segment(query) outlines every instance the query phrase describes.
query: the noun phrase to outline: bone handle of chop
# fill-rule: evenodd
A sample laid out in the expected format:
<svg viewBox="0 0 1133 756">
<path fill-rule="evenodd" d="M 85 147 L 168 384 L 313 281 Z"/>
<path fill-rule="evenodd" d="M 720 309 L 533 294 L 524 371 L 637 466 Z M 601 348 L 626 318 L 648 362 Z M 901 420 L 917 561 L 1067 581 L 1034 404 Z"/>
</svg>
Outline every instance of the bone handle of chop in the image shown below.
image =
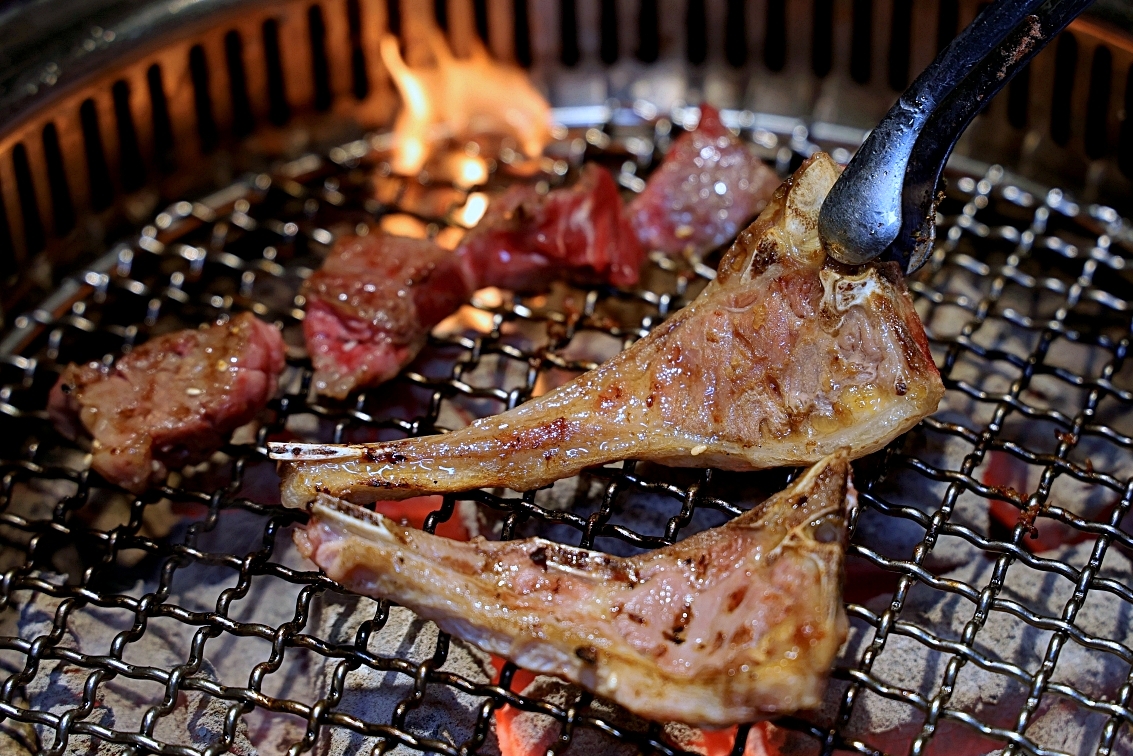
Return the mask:
<svg viewBox="0 0 1133 756">
<path fill-rule="evenodd" d="M 360 459 L 365 457 L 365 447 L 360 445 L 333 445 L 308 443 L 268 442 L 270 459 L 277 461 L 324 461 L 354 459 Z"/>
</svg>

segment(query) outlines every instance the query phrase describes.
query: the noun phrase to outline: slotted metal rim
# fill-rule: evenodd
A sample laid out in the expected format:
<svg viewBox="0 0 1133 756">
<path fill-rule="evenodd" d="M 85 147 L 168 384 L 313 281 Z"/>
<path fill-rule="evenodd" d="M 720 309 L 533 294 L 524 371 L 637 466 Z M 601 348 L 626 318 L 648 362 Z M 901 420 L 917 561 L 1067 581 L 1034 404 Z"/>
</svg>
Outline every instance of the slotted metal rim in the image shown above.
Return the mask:
<svg viewBox="0 0 1133 756">
<path fill-rule="evenodd" d="M 384 601 L 353 644 L 339 644 L 304 632 L 313 599 L 342 589 L 322 575 L 272 561 L 279 536 L 305 516 L 239 496 L 246 470 L 265 463 L 265 441 L 298 415 L 314 415 L 337 442 L 359 429 L 424 435 L 435 431 L 444 402 L 462 398 L 504 409 L 531 397 L 539 377 L 552 368 L 583 370 L 591 365 L 562 354 L 580 332 L 603 332 L 628 345 L 685 303 L 713 273 L 711 265 L 682 266 L 654 257 L 651 279 L 668 285 L 629 293 L 600 289 L 578 292 L 581 306 L 569 313 L 520 297 L 489 309 L 491 332 L 432 339 L 430 348 L 459 353 L 444 379 L 409 370 L 396 383 L 429 392 L 424 411 L 409 418 L 392 416 L 372 392 L 346 403 L 308 402 L 308 361 L 292 353 L 284 393 L 272 404 L 275 416 L 250 442 L 227 446 L 222 485 L 211 491 L 194 490 L 191 478 L 132 499 L 129 523 L 100 531 L 76 515 L 108 486 L 93 473 L 55 461 L 61 440 L 51 432 L 42 406 L 56 372 L 95 336 L 113 352 L 139 341 L 167 315 L 190 324 L 246 309 L 295 329 L 302 303 L 273 308 L 258 299 L 264 281 L 293 289 L 313 259 L 305 250 L 328 242 L 327 216 L 377 217 L 392 211 L 367 195 L 366 171 L 381 160 L 370 142 L 358 142 L 251 177 L 201 201 L 176 203 L 13 326 L 0 359 L 0 408 L 10 439 L 0 460 L 0 550 L 11 562 L 0 581 L 0 609 L 10 615 L 35 594 L 61 599 L 51 633 L 37 637 L 0 637 L 0 650 L 8 651 L 0 694 L 0 716 L 41 726 L 45 751 L 60 754 L 77 735 L 126 745 L 140 752 L 180 754 L 223 753 L 235 743 L 238 719 L 256 707 L 305 719 L 306 735 L 292 750 L 311 750 L 325 728 L 341 728 L 422 751 L 453 754 L 474 752 L 488 740 L 494 711 L 504 705 L 548 715 L 561 724 L 560 751 L 578 727 L 597 729 L 648 752 L 681 753 L 656 725 L 629 726 L 592 708 L 585 693 L 566 706 L 509 691 L 514 666 L 506 665 L 499 685 L 477 683 L 443 670 L 449 639 L 440 635 L 432 658 L 422 663 L 374 655 L 365 644 L 389 619 Z M 848 730 L 857 700 L 869 692 L 924 712 L 912 750 L 920 754 L 947 720 L 1022 753 L 1058 753 L 1028 739 L 1027 728 L 1046 695 L 1106 717 L 1096 751 L 1107 754 L 1133 723 L 1133 671 L 1112 697 L 1097 697 L 1052 679 L 1063 644 L 1076 643 L 1133 664 L 1133 650 L 1118 640 L 1088 635 L 1073 623 L 1089 592 L 1100 591 L 1133 606 L 1133 587 L 1102 574 L 1107 550 L 1133 551 L 1133 537 L 1121 527 L 1133 497 L 1133 482 L 1071 458 L 1081 437 L 1098 437 L 1129 455 L 1133 438 L 1095 416 L 1107 397 L 1127 412 L 1133 401 L 1133 383 L 1122 377 L 1133 303 L 1120 295 L 1133 239 L 1126 221 L 1105 206 L 1079 207 L 1058 190 L 1036 195 L 995 168 L 953 181 L 937 248 L 928 269 L 910 282 L 950 394 L 991 410 L 988 420 L 928 418 L 913 435 L 947 437 L 971 447 L 956 468 L 937 466 L 897 440 L 863 475 L 859 510 L 921 526 L 925 536 L 905 558 L 895 558 L 856 537 L 850 555 L 898 578 L 884 610 L 850 602 L 849 616 L 872 634 L 855 661 L 835 669 L 836 715 L 828 722 L 793 717 L 778 721 L 827 753 L 837 749 L 874 754 L 874 746 Z M 592 473 L 603 483 L 590 514 L 548 509 L 533 491 L 514 496 L 481 491 L 449 498 L 425 522 L 428 530 L 457 515 L 458 499 L 500 513 L 502 538 L 514 537 L 530 521 L 567 527 L 585 547 L 609 537 L 641 549 L 679 539 L 701 509 L 736 516 L 742 507 L 714 493 L 711 470 L 678 484 L 631 464 Z M 156 682 L 166 690 L 135 732 L 87 721 L 94 699 L 62 715 L 28 707 L 21 691 L 55 661 L 82 670 L 92 695 L 113 676 Z M 952 520 L 958 498 L 965 493 L 1029 508 L 1094 540 L 1092 555 L 1082 567 L 1029 551 L 1027 522 L 993 534 Z M 613 118 L 592 128 L 571 130 L 565 162 L 626 157 L 618 176 L 632 192 L 665 145 L 667 131 L 653 122 L 622 127 Z M 948 702 L 957 677 L 967 663 L 1019 682 L 1030 690 L 1013 727 L 994 726 Z M 370 721 L 336 711 L 348 671 L 364 666 L 412 678 L 413 688 L 389 721 Z M 471 737 L 455 745 L 414 731 L 405 720 L 434 687 L 445 685 L 483 699 Z M 179 691 L 198 691 L 230 703 L 224 726 L 204 750 L 154 738 L 154 725 L 173 710 Z M 952 658 L 932 695 L 887 684 L 872 671 L 893 636 L 904 636 Z M 1052 631 L 1043 666 L 1032 671 L 979 649 L 974 641 L 991 612 L 1007 612 L 1033 628 Z M 291 648 L 341 660 L 330 689 L 318 702 L 278 699 L 259 692 L 265 677 L 279 670 Z M 123 662 L 123 649 L 143 636 L 148 618 L 167 618 L 196 628 L 190 656 L 170 671 Z M 261 638 L 272 646 L 244 687 L 228 687 L 199 674 L 210 640 L 225 635 Z M 138 623 L 101 655 L 60 645 L 70 615 L 89 606 L 116 607 L 133 613 Z M 969 629 L 960 641 L 900 617 L 910 591 L 919 584 L 972 603 Z M 1008 569 L 1016 563 L 1069 580 L 1076 588 L 1059 616 L 1040 613 L 1002 594 Z M 292 620 L 275 628 L 228 617 L 234 602 L 254 601 L 253 579 L 267 575 L 300 587 Z M 988 585 L 973 585 L 935 575 L 925 562 L 942 537 L 961 538 L 996 560 Z M 175 603 L 174 576 L 187 564 L 217 565 L 235 571 L 237 582 L 218 596 L 215 612 L 196 612 Z M 262 518 L 263 547 L 245 554 L 209 553 L 197 541 L 237 509 Z M 1104 519 L 1089 519 L 1049 498 L 1057 477 L 1068 476 L 1111 490 L 1118 501 Z M 678 510 L 659 534 L 642 533 L 617 522 L 625 495 L 643 491 L 669 499 Z M 142 533 L 143 511 L 163 499 L 196 503 L 202 513 L 179 539 L 151 539 Z M 1043 469 L 1038 489 L 1020 494 L 985 484 L 977 471 L 993 451 Z M 154 589 L 140 598 L 114 588 L 112 577 L 120 553 L 134 548 L 148 554 Z M 912 507 L 889 498 L 883 481 L 902 470 L 946 486 L 943 498 Z M 20 513 L 19 486 L 33 480 L 69 482 L 75 493 L 59 500 L 48 518 Z M 741 133 L 784 171 L 818 147 L 796 133 L 791 143 L 747 128 Z M 1026 391 L 1040 374 L 1061 382 L 1084 396 L 1074 414 L 1034 403 Z M 1050 350 L 1064 341 L 1110 355 L 1096 376 L 1048 363 Z M 1054 453 L 1004 436 L 1005 423 L 1019 417 L 1064 429 Z M 1004 391 L 955 375 L 964 360 L 1007 366 L 1018 375 Z M 465 379 L 490 360 L 512 361 L 526 371 L 522 385 L 482 385 Z M 556 329 L 546 349 L 518 348 L 502 331 L 507 323 L 541 324 Z M 983 344 L 976 334 L 988 324 L 1035 338 L 1026 354 Z M 42 571 L 60 549 L 81 543 L 88 557 L 68 580 Z M 935 314 L 943 308 L 959 309 L 965 324 L 954 335 L 934 331 Z M 636 322 L 612 322 L 604 305 L 626 301 L 646 314 Z M 421 219 L 435 230 L 455 222 L 452 213 Z M 1034 298 L 1033 313 L 1006 305 L 1020 300 L 1008 290 Z M 564 164 L 548 163 L 547 180 L 561 180 Z M 739 728 L 733 753 L 741 753 L 749 728 Z M 965 276 L 976 292 L 958 290 L 954 283 Z M 130 321 L 115 320 L 126 310 L 145 314 Z"/>
</svg>

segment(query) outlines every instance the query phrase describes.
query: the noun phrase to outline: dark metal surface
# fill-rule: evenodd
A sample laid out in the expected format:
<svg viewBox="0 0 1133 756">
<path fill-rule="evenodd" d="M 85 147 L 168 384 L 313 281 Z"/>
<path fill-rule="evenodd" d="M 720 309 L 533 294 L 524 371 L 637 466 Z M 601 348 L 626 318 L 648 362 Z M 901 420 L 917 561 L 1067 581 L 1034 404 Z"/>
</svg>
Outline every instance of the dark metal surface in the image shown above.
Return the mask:
<svg viewBox="0 0 1133 756">
<path fill-rule="evenodd" d="M 286 432 L 333 441 L 432 433 L 454 415 L 494 413 L 529 398 L 556 370 L 584 370 L 587 339 L 631 343 L 689 300 L 712 273 L 713 258 L 691 270 L 655 259 L 640 291 L 580 290 L 480 307 L 487 330 L 432 339 L 422 359 L 392 383 L 343 404 L 308 400 L 309 363 L 293 355 L 271 422 L 196 473 L 136 498 L 115 490 L 88 470 L 80 449 L 58 437 L 43 413 L 47 391 L 66 362 L 111 357 L 150 334 L 247 309 L 282 324 L 294 344 L 301 310 L 293 294 L 334 230 L 396 211 L 371 199 L 369 147 L 355 143 L 333 153 L 335 160 L 309 158 L 247 181 L 202 203 L 180 203 L 21 323 L 19 351 L 0 358 L 0 711 L 7 725 L 30 722 L 48 754 L 112 741 L 145 753 L 216 754 L 240 747 L 247 720 L 271 711 L 291 715 L 300 727 L 292 751 L 315 749 L 333 732 L 380 738 L 383 746 L 446 754 L 496 751 L 492 714 L 504 704 L 553 719 L 559 753 L 599 735 L 650 753 L 680 753 L 661 728 L 611 711 L 576 691 L 564 700 L 513 691 L 504 686 L 455 674 L 444 666 L 455 644 L 441 634 L 425 659 L 371 650 L 391 630 L 389 606 L 380 602 L 352 638 L 323 635 L 311 617 L 322 601 L 364 606 L 321 575 L 286 559 L 291 526 L 304 515 L 272 507 L 275 481 L 264 443 Z M 1035 197 L 996 171 L 958 180 L 944 204 L 941 240 L 925 271 L 910 282 L 949 391 L 939 414 L 856 469 L 861 495 L 850 559 L 849 612 L 856 639 L 839 663 L 823 714 L 779 722 L 789 742 L 809 752 L 886 750 L 881 735 L 860 723 L 862 709 L 879 701 L 908 711 L 914 726 L 907 739 L 916 754 L 966 737 L 1032 754 L 1063 753 L 1027 729 L 1049 699 L 1105 722 L 1089 730 L 1088 752 L 1119 753 L 1131 743 L 1133 682 L 1098 691 L 1069 684 L 1058 659 L 1068 645 L 1096 650 L 1129 673 L 1133 652 L 1126 640 L 1090 634 L 1075 623 L 1083 601 L 1101 595 L 1116 617 L 1133 606 L 1133 587 L 1104 571 L 1113 554 L 1133 551 L 1123 520 L 1131 504 L 1133 381 L 1125 367 L 1133 302 L 1130 232 L 1124 220 L 1106 208 L 1077 206 L 1057 192 Z M 593 471 L 566 508 L 542 492 L 480 492 L 445 499 L 426 524 L 430 529 L 460 516 L 462 498 L 473 501 L 482 529 L 502 539 L 540 533 L 574 544 L 621 552 L 665 544 L 743 510 L 757 488 L 771 492 L 786 482 L 783 473 L 742 476 L 627 465 Z M 994 500 L 1036 514 L 1040 527 L 1060 523 L 1094 544 L 1083 564 L 1030 551 L 1025 518 L 1011 530 L 957 514 L 966 498 L 985 511 Z M 623 187 L 641 186 L 623 157 L 666 128 L 574 131 L 564 154 L 620 166 Z M 954 686 L 973 668 L 1030 692 L 1006 720 L 952 701 Z M 981 640 L 981 627 L 1002 616 L 1050 637 L 1041 666 L 1029 666 Z M 399 702 L 385 715 L 342 710 L 349 677 L 357 670 L 383 671 Z M 1020 603 L 1004 584 L 1023 568 L 1072 584 L 1072 597 L 1057 611 Z M 194 746 L 167 726 L 187 695 L 217 702 L 226 715 Z M 957 600 L 970 621 L 958 639 L 908 613 L 918 590 Z M 901 642 L 943 656 L 947 668 L 927 689 L 893 683 Z M 421 727 L 417 715 L 456 694 L 472 697 L 474 723 L 458 737 Z M 159 669 L 133 658 L 131 649 L 172 627 L 192 638 L 178 664 Z M 981 476 L 990 455 L 1001 455 L 1041 473 L 1035 490 L 996 489 Z M 951 578 L 937 562 L 949 543 L 960 543 L 993 566 L 987 584 Z M 1059 480 L 1073 478 L 1108 492 L 1117 503 L 1099 516 L 1051 495 Z M 150 685 L 135 715 L 105 716 L 100 692 L 116 682 Z M 125 622 L 100 645 L 76 646 L 71 635 L 86 617 L 114 608 Z M 32 704 L 46 677 L 81 681 L 84 702 L 62 709 Z M 289 695 L 273 681 L 290 675 L 302 680 L 313 656 L 333 669 L 327 688 L 309 696 Z M 232 680 L 222 649 L 243 639 L 258 641 L 245 678 Z M 184 599 L 186 587 L 207 567 L 224 574 L 205 606 Z M 171 502 L 182 514 L 170 533 L 152 536 L 146 517 Z M 23 619 L 30 605 L 54 607 L 33 633 Z M 257 621 L 257 606 L 282 605 L 284 620 Z M 109 524 L 96 515 L 116 500 L 125 514 Z M 421 218 L 436 232 L 453 221 L 446 215 Z M 240 548 L 216 545 L 242 531 Z M 1039 427 L 1056 431 L 1057 444 L 1039 436 Z M 407 181 L 400 202 L 422 187 Z"/>
<path fill-rule="evenodd" d="M 24 0 L 0 9 L 0 104 L 0 135 L 34 111 L 51 105 L 60 96 L 90 79 L 140 56 L 147 49 L 166 42 L 170 36 L 190 36 L 202 27 L 253 4 L 255 0 L 195 0 L 191 2 L 158 2 L 140 3 L 134 0 Z"/>
<path fill-rule="evenodd" d="M 883 256 L 896 261 L 909 273 L 918 269 L 930 253 L 935 216 L 933 204 L 946 161 L 968 125 L 998 91 L 1093 0 L 1066 0 L 1059 2 L 999 0 L 977 16 L 911 84 L 858 150 L 822 208 L 819 224 L 823 239 L 836 259 L 855 266 Z M 906 193 L 907 169 L 913 169 L 913 188 Z"/>
<path fill-rule="evenodd" d="M 1042 48 L 1068 25 L 1091 1 L 1055 3 L 1038 15 L 1030 17 L 987 57 L 981 67 L 945 98 L 919 135 L 910 155 L 901 194 L 902 213 L 900 231 L 885 253 L 886 259 L 894 260 L 910 273 L 920 268 L 931 253 L 935 237 L 935 204 L 947 162 L 958 139 L 986 105 Z"/>
</svg>

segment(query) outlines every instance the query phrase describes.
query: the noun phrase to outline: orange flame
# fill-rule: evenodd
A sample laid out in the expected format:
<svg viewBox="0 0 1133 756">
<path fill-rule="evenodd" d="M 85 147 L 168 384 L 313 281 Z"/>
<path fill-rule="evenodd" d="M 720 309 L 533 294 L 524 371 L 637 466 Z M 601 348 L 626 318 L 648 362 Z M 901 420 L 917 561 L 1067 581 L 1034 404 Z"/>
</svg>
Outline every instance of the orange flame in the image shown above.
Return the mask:
<svg viewBox="0 0 1133 756">
<path fill-rule="evenodd" d="M 551 114 L 549 105 L 521 69 L 492 60 L 481 44 L 473 40 L 470 59 L 455 59 L 442 33 L 432 28 L 425 36 L 436 63 L 433 67 L 410 68 L 402 58 L 397 37 L 387 34 L 381 41 L 380 50 L 382 59 L 401 95 L 403 106 L 394 124 L 394 147 L 393 170 L 404 175 L 414 175 L 425 166 L 437 142 L 448 139 L 462 139 L 479 133 L 513 137 L 527 157 L 539 156 L 550 138 Z M 464 176 L 465 182 L 474 181 L 479 176 Z"/>
</svg>

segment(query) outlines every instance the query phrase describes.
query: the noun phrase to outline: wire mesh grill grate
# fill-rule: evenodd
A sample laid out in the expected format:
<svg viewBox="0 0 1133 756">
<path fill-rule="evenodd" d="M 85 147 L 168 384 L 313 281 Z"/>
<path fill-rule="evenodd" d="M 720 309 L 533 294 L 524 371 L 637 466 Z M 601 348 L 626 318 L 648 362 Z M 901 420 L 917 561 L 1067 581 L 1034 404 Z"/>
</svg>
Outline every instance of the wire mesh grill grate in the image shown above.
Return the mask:
<svg viewBox="0 0 1133 756">
<path fill-rule="evenodd" d="M 325 751 L 334 744 L 454 754 L 502 750 L 493 715 L 504 705 L 543 716 L 557 753 L 585 747 L 585 738 L 611 738 L 630 752 L 685 753 L 664 727 L 632 718 L 572 689 L 545 695 L 512 691 L 513 666 L 497 677 L 458 644 L 382 602 L 356 599 L 288 554 L 290 527 L 305 516 L 272 506 L 276 479 L 264 451 L 269 437 L 358 441 L 434 432 L 516 405 L 624 347 L 695 296 L 711 274 L 714 258 L 692 268 L 654 258 L 639 292 L 559 288 L 537 298 L 487 292 L 436 332 L 423 356 L 394 382 L 341 403 L 309 400 L 310 364 L 294 350 L 271 423 L 237 436 L 215 459 L 139 497 L 126 496 L 86 470 L 83 450 L 54 433 L 44 411 L 47 392 L 65 363 L 113 356 L 150 335 L 247 309 L 283 324 L 288 342 L 300 345 L 298 285 L 334 236 L 364 224 L 445 237 L 457 225 L 468 193 L 444 184 L 382 175 L 380 153 L 358 143 L 285 165 L 197 203 L 178 202 L 15 327 L 19 350 L 0 359 L 0 494 L 0 667 L 0 709 L 10 738 L 57 754 L 117 743 L 124 752 L 187 754 L 245 753 L 269 730 L 281 749 Z M 1133 610 L 1132 536 L 1122 525 L 1133 498 L 1133 375 L 1126 364 L 1133 282 L 1125 270 L 1133 239 L 1125 222 L 1108 208 L 1076 206 L 1057 191 L 1035 197 L 992 168 L 985 176 L 954 176 L 932 263 L 910 283 L 949 392 L 939 412 L 886 451 L 856 465 L 861 493 L 848 567 L 847 598 L 853 631 L 821 713 L 778 721 L 782 750 L 926 753 L 963 737 L 969 752 L 1118 753 L 1133 749 L 1133 644 L 1127 615 Z M 783 471 L 741 476 L 625 463 L 536 493 L 481 492 L 435 500 L 425 528 L 470 527 L 502 539 L 537 534 L 620 553 L 662 545 L 723 521 L 787 480 Z M 571 131 L 542 178 L 553 183 L 585 158 L 606 162 L 632 191 L 665 144 L 665 130 L 652 125 Z M 349 705 L 359 671 L 379 675 L 386 708 Z M 753 139 L 783 171 L 799 160 L 800 144 L 789 157 L 757 133 Z M 993 703 L 963 697 L 971 685 L 1000 691 Z M 1049 722 L 1074 724 L 1070 736 L 1051 739 Z M 742 753 L 750 728 L 740 727 L 731 752 Z M 511 167 L 502 163 L 491 180 L 506 183 Z M 1103 670 L 1077 677 L 1068 666 Z"/>
</svg>

